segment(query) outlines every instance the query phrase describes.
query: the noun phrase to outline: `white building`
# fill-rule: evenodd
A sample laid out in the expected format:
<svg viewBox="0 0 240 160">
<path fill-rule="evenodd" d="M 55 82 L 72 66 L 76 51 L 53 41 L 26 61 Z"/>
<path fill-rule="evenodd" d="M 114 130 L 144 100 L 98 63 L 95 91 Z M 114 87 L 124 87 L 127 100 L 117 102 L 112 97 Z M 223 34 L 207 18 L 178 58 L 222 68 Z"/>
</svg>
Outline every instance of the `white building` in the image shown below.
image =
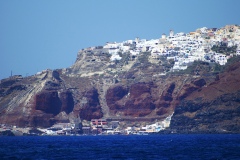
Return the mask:
<svg viewBox="0 0 240 160">
<path fill-rule="evenodd" d="M 117 54 L 120 50 L 117 48 L 111 48 L 108 50 L 109 54 Z"/>
<path fill-rule="evenodd" d="M 218 53 L 215 55 L 214 54 L 214 58 L 215 62 L 220 64 L 221 65 L 225 65 L 227 63 L 227 59 L 226 55 Z"/>
<path fill-rule="evenodd" d="M 112 54 L 111 58 L 109 59 L 112 61 L 117 60 L 121 60 L 123 58 L 118 55 L 120 54 L 115 53 L 117 54 Z"/>
<path fill-rule="evenodd" d="M 174 36 L 174 31 L 172 30 L 170 30 L 170 34 L 169 35 L 170 37 Z"/>
<path fill-rule="evenodd" d="M 106 45 L 103 46 L 103 48 L 111 49 L 112 48 L 119 48 L 120 44 L 115 42 L 107 42 Z"/>
</svg>

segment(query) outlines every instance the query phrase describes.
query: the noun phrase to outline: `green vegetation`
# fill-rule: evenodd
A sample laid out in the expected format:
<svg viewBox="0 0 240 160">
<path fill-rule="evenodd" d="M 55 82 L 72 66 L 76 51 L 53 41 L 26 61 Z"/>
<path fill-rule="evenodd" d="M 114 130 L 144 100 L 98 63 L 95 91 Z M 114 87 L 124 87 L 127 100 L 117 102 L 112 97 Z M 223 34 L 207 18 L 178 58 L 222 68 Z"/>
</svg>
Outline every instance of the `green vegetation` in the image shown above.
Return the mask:
<svg viewBox="0 0 240 160">
<path fill-rule="evenodd" d="M 221 64 L 216 63 L 214 66 L 213 71 L 217 73 L 222 72 L 223 72 L 225 66 L 219 65 Z"/>
<path fill-rule="evenodd" d="M 131 67 L 134 68 L 139 68 L 143 69 L 148 67 L 149 66 L 154 65 L 148 61 L 150 60 L 148 60 L 151 53 L 149 52 L 141 52 L 137 57 L 137 59 L 133 66 Z"/>
<path fill-rule="evenodd" d="M 236 45 L 231 47 L 228 47 L 226 43 L 222 43 L 219 45 L 214 45 L 211 49 L 211 50 L 216 52 L 217 53 L 222 53 L 226 55 L 230 55 L 230 53 L 236 53 L 237 46 Z"/>
<path fill-rule="evenodd" d="M 214 72 L 219 72 L 220 73 L 224 72 L 227 68 L 230 68 L 228 67 L 232 65 L 232 64 L 240 61 L 240 56 L 235 56 L 231 57 L 229 60 L 228 58 L 228 62 L 224 65 L 220 66 L 222 65 L 216 64 L 215 64 L 214 68 Z"/>
<path fill-rule="evenodd" d="M 128 62 L 130 58 L 128 53 L 124 53 L 124 54 L 120 52 L 119 51 L 119 56 L 122 57 L 121 62 L 123 64 L 128 64 Z"/>
<path fill-rule="evenodd" d="M 231 64 L 238 62 L 240 62 L 240 56 L 238 55 L 236 56 L 234 56 L 229 59 L 228 60 L 228 61 L 224 67 L 224 69 L 228 68 Z"/>
<path fill-rule="evenodd" d="M 164 66 L 166 72 L 169 72 L 170 70 L 174 65 L 175 61 L 172 59 L 170 59 L 163 62 L 165 63 L 161 64 Z"/>
<path fill-rule="evenodd" d="M 122 52 L 118 52 L 118 55 L 121 57 L 123 57 L 123 53 Z"/>
<path fill-rule="evenodd" d="M 162 65 L 163 66 L 165 71 L 168 72 L 169 72 L 172 67 L 173 67 L 175 62 L 174 59 L 167 59 L 167 56 L 160 56 L 160 65 Z"/>
<path fill-rule="evenodd" d="M 110 59 L 112 55 L 107 52 L 102 52 L 101 54 L 105 56 L 105 60 L 108 61 L 110 61 Z"/>
<path fill-rule="evenodd" d="M 123 59 L 119 60 L 115 60 L 115 64 L 118 65 L 116 64 L 120 65 L 124 65 L 128 64 L 129 58 L 129 54 L 127 53 L 118 52 L 119 56 Z"/>
<path fill-rule="evenodd" d="M 211 66 L 208 62 L 200 61 L 194 61 L 192 65 L 188 66 L 187 69 L 178 71 L 176 72 L 171 72 L 171 74 L 181 74 L 179 75 L 186 74 L 197 75 L 201 72 L 209 72 L 211 71 L 213 66 Z"/>
<path fill-rule="evenodd" d="M 140 52 L 138 59 L 140 63 L 149 63 L 148 59 L 151 53 L 149 52 L 142 52 L 141 54 Z"/>
<path fill-rule="evenodd" d="M 240 60 L 240 56 L 233 56 L 232 58 L 228 59 L 228 63 L 227 61 L 226 65 L 221 65 L 217 63 L 210 63 L 202 61 L 194 61 L 194 63 L 185 70 L 181 70 L 177 72 L 172 72 L 169 74 L 189 74 L 196 75 L 201 72 L 209 73 L 209 72 L 217 74 L 220 73 L 224 72 L 230 65 L 236 62 L 239 62 Z"/>
</svg>

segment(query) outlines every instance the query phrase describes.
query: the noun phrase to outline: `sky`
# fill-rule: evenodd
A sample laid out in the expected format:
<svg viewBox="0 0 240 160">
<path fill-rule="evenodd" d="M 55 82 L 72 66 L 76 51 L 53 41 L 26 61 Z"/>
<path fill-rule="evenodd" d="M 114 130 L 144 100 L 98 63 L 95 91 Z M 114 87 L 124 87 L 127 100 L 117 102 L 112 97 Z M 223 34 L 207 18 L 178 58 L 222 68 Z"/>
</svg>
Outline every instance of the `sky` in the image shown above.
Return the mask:
<svg viewBox="0 0 240 160">
<path fill-rule="evenodd" d="M 230 24 L 236 24 L 240 25 L 240 0 L 69 0 L 0 0 L 0 79 L 7 78 L 12 74 L 15 75 L 29 76 L 46 69 L 57 69 L 70 67 L 75 61 L 79 50 L 93 46 L 101 46 L 108 42 L 120 42 L 138 37 L 141 39 L 159 39 L 163 33 L 168 35 L 171 28 L 175 33 L 182 32 L 188 33 L 202 27 L 213 27 L 220 28 Z"/>
</svg>

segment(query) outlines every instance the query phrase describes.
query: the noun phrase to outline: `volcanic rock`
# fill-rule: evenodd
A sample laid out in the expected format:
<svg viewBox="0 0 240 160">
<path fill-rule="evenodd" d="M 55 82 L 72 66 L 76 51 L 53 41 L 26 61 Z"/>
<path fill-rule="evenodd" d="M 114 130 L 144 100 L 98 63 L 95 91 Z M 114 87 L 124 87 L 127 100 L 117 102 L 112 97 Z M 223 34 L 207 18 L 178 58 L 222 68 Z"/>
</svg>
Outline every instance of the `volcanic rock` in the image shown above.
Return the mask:
<svg viewBox="0 0 240 160">
<path fill-rule="evenodd" d="M 80 109 L 80 113 L 79 114 L 82 119 L 90 121 L 92 119 L 99 119 L 103 117 L 102 109 L 101 108 L 98 97 L 98 93 L 96 89 L 94 88 L 86 92 L 84 96 L 86 97 L 87 101 L 87 103 L 83 105 L 84 106 Z"/>
<path fill-rule="evenodd" d="M 48 69 L 28 77 L 14 76 L 1 80 L 0 85 L 0 122 L 3 123 L 25 127 L 49 127 L 58 122 L 73 122 L 79 119 L 85 122 L 94 119 L 104 118 L 122 121 L 139 121 L 136 125 L 140 126 L 144 123 L 149 123 L 160 121 L 173 114 L 169 131 L 180 133 L 240 133 L 239 113 L 240 99 L 240 67 L 239 56 L 234 56 L 222 70 L 215 70 L 217 64 L 205 62 L 195 62 L 185 70 L 177 72 L 168 72 L 173 64 L 163 56 L 158 59 L 153 59 L 150 52 L 142 52 L 138 55 L 133 56 L 129 53 L 119 53 L 121 60 L 110 61 L 109 49 L 101 47 L 91 47 L 78 52 L 76 61 L 71 67 L 63 69 L 53 70 Z"/>
</svg>

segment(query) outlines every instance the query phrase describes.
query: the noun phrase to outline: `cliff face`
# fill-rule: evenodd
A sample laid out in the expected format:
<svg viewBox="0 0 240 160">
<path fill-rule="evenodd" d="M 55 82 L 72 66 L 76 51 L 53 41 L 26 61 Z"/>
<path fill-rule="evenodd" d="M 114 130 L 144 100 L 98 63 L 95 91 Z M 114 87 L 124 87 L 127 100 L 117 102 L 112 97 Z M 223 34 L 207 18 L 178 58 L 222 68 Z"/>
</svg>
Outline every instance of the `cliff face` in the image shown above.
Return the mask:
<svg viewBox="0 0 240 160">
<path fill-rule="evenodd" d="M 189 87 L 184 86 L 185 88 L 183 93 L 178 98 L 182 99 L 176 107 L 169 131 L 173 132 L 184 133 L 239 133 L 240 131 L 240 81 L 240 62 L 238 62 L 228 67 L 224 73 L 218 75 L 215 81 L 206 86 L 202 87 L 198 89 L 194 89 L 189 92 Z"/>
<path fill-rule="evenodd" d="M 87 92 L 86 92 L 85 96 L 87 101 L 80 110 L 80 112 L 79 114 L 81 118 L 89 121 L 92 119 L 99 119 L 103 117 L 102 109 L 101 108 L 98 97 L 99 96 L 97 90 L 94 88 L 92 89 Z"/>
<path fill-rule="evenodd" d="M 162 74 L 167 65 L 165 60 L 154 61 L 148 52 L 132 57 L 128 54 L 122 56 L 122 60 L 111 62 L 107 49 L 96 49 L 83 50 L 79 52 L 75 64 L 69 68 L 56 70 L 46 70 L 36 75 L 24 78 L 15 76 L 10 78 L 1 80 L 0 87 L 0 122 L 19 126 L 48 127 L 58 122 L 72 122 L 80 117 L 83 120 L 88 120 L 102 118 L 110 119 L 138 121 L 140 123 L 161 120 L 172 114 L 174 111 L 169 131 L 174 132 L 189 132 L 193 133 L 202 132 L 224 132 L 239 133 L 240 91 L 240 62 L 232 63 L 224 72 L 219 74 L 214 71 L 214 66 L 207 63 L 194 63 L 191 71 L 186 73 L 178 72 L 167 74 Z M 197 68 L 198 74 L 194 73 Z"/>
<path fill-rule="evenodd" d="M 181 133 L 239 133 L 240 131 L 239 126 L 240 128 L 240 121 L 239 117 L 240 115 L 240 111 L 239 100 L 240 92 L 228 94 L 224 94 L 212 100 L 201 102 L 202 98 L 191 100 L 186 100 L 182 101 L 180 105 L 176 109 L 171 124 L 171 128 L 174 132 Z"/>
<path fill-rule="evenodd" d="M 65 92 L 61 92 L 59 96 L 57 91 L 44 91 L 36 95 L 35 100 L 35 108 L 36 110 L 40 110 L 46 113 L 50 113 L 51 114 L 56 115 L 63 111 L 67 113 L 68 114 L 72 111 L 74 107 L 74 103 L 73 98 L 71 92 L 67 91 Z"/>
</svg>

